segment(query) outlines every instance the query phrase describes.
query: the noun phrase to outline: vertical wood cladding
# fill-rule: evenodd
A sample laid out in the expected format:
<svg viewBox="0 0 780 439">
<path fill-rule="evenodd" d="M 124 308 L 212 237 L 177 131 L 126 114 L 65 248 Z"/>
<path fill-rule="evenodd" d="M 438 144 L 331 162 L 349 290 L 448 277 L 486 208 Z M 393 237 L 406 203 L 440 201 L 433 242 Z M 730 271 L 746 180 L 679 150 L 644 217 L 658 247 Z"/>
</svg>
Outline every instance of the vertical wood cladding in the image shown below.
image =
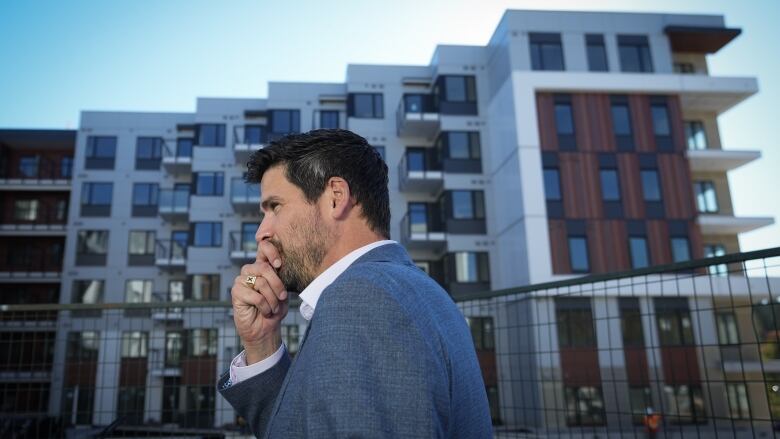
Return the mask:
<svg viewBox="0 0 780 439">
<path fill-rule="evenodd" d="M 660 153 L 657 148 L 650 103 L 659 103 L 658 97 L 647 95 L 626 95 L 630 111 L 631 130 L 634 142 L 634 151 L 618 151 L 613 131 L 612 102 L 609 94 L 581 93 L 570 95 L 576 142 L 576 151 L 560 151 L 556 129 L 555 103 L 562 100 L 553 93 L 538 93 L 536 102 L 542 153 L 554 153 L 557 157 L 562 196 L 563 218 L 548 219 L 554 274 L 571 274 L 566 227 L 566 220 L 586 220 L 590 271 L 596 273 L 631 269 L 626 226 L 626 220 L 645 222 L 651 265 L 671 263 L 670 236 L 667 221 L 687 221 L 691 255 L 695 259 L 701 255 L 701 234 L 695 222 L 697 213 L 693 196 L 690 168 L 685 152 L 684 129 L 681 106 L 678 96 L 667 96 L 659 102 L 666 102 L 674 150 Z M 618 172 L 622 216 L 607 218 L 602 197 L 599 160 L 599 154 L 614 154 Z M 656 156 L 662 201 L 665 213 L 663 218 L 653 218 L 647 214 L 640 171 L 640 157 L 643 153 Z"/>
</svg>

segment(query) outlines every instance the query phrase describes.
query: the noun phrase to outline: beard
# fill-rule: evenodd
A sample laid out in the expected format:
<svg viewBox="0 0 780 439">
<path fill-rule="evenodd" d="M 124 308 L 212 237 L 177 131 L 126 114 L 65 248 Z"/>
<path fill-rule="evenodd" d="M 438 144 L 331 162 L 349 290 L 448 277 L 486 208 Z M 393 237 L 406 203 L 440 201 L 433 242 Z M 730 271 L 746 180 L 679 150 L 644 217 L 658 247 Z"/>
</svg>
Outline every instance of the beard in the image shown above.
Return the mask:
<svg viewBox="0 0 780 439">
<path fill-rule="evenodd" d="M 286 246 L 276 237 L 268 239 L 279 251 L 282 260 L 282 264 L 278 271 L 279 277 L 289 292 L 301 293 L 315 278 L 327 252 L 330 233 L 322 223 L 318 212 L 314 209 L 312 217 L 291 224 L 288 235 L 290 238 Z"/>
</svg>

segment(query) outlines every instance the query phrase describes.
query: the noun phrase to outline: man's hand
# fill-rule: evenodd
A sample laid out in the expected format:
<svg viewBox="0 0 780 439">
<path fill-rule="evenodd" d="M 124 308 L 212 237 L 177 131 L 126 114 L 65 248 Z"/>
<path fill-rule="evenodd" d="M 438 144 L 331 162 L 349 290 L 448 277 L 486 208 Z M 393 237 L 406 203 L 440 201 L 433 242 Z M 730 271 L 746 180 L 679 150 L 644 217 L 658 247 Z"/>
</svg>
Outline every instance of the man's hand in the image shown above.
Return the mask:
<svg viewBox="0 0 780 439">
<path fill-rule="evenodd" d="M 243 266 L 239 276 L 235 278 L 231 293 L 234 312 L 234 321 L 240 338 L 246 350 L 246 361 L 247 365 L 253 364 L 270 356 L 278 349 L 281 343 L 281 322 L 288 312 L 288 296 L 285 288 L 275 269 L 281 267 L 281 260 L 277 249 L 270 243 L 264 240 L 259 244 L 255 263 Z M 253 287 L 245 283 L 248 275 L 257 276 Z"/>
</svg>

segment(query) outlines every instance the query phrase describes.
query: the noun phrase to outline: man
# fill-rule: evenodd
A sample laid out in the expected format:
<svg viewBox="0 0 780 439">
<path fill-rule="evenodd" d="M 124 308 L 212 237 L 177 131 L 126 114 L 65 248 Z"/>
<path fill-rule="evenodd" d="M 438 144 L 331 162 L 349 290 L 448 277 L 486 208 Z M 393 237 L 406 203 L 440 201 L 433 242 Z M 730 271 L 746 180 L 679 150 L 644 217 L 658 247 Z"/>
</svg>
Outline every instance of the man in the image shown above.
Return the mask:
<svg viewBox="0 0 780 439">
<path fill-rule="evenodd" d="M 261 182 L 263 220 L 255 236 L 259 246 L 256 262 L 243 267 L 231 290 L 236 328 L 246 350 L 237 356 L 218 384 L 219 391 L 247 421 L 255 435 L 275 438 L 330 437 L 491 437 L 492 431 L 486 393 L 469 330 L 463 317 L 446 292 L 414 265 L 401 245 L 388 240 L 390 219 L 387 168 L 380 156 L 363 138 L 347 130 L 319 130 L 287 136 L 254 153 L 248 164 L 247 182 Z M 300 313 L 310 322 L 293 362 L 281 340 L 280 324 L 288 310 L 288 291 L 300 291 Z"/>
</svg>

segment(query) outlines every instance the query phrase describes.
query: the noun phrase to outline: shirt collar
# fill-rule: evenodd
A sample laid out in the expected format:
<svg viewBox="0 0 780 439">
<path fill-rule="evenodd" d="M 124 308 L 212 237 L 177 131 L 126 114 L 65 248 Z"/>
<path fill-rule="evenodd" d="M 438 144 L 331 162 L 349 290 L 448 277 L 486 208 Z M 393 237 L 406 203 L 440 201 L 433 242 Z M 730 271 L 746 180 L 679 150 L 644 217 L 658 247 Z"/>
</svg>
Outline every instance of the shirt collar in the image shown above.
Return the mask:
<svg viewBox="0 0 780 439">
<path fill-rule="evenodd" d="M 392 240 L 382 240 L 376 241 L 354 250 L 340 259 L 329 267 L 312 281 L 299 295 L 302 301 L 300 308 L 300 312 L 304 319 L 309 320 L 312 318 L 318 301 L 323 291 L 329 286 L 348 268 L 359 258 L 371 250 L 385 244 L 396 243 Z"/>
</svg>

